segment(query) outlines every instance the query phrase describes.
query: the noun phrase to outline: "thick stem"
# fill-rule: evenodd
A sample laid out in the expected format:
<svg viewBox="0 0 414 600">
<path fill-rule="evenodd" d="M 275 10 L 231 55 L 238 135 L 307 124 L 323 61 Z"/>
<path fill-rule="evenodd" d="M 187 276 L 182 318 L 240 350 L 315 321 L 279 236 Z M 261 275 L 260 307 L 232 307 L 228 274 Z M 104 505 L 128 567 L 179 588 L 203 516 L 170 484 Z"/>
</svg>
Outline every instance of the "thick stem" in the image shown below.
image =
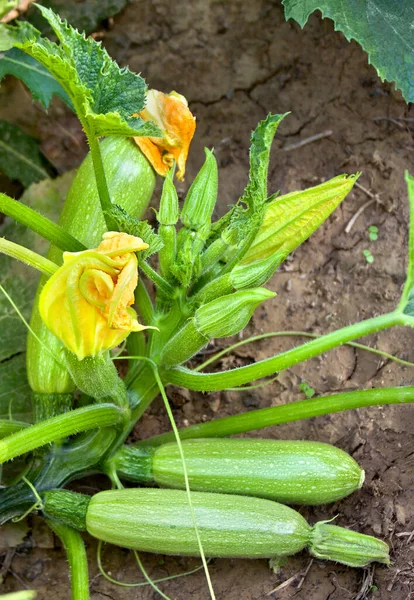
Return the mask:
<svg viewBox="0 0 414 600">
<path fill-rule="evenodd" d="M 335 331 L 295 348 L 272 357 L 247 366 L 223 372 L 210 374 L 198 373 L 182 367 L 173 368 L 165 374 L 165 380 L 172 384 L 182 386 L 194 391 L 215 391 L 238 386 L 266 377 L 323 353 L 342 344 L 396 325 L 405 324 L 404 317 L 398 312 L 393 312 L 363 321 Z"/>
<path fill-rule="evenodd" d="M 6 238 L 0 238 L 0 252 L 18 260 L 36 269 L 42 273 L 49 276 L 53 275 L 59 267 L 56 264 L 42 256 L 20 245 L 5 239 Z"/>
<path fill-rule="evenodd" d="M 91 133 L 87 133 L 87 137 L 92 159 L 100 202 L 104 217 L 108 230 L 113 231 L 117 231 L 118 229 L 117 225 L 113 218 L 109 214 L 113 207 L 109 192 L 100 148 L 98 139 Z"/>
<path fill-rule="evenodd" d="M 111 404 L 101 404 L 80 408 L 57 416 L 36 424 L 24 430 L 18 432 L 0 441 L 0 464 L 50 443 L 87 430 L 119 424 L 125 420 L 125 414 L 121 409 Z"/>
<path fill-rule="evenodd" d="M 179 431 L 181 440 L 197 438 L 222 437 L 234 435 L 281 424 L 363 407 L 410 403 L 414 403 L 414 387 L 395 387 L 347 392 L 324 397 L 303 400 L 289 404 L 252 411 L 188 427 Z M 133 448 L 148 446 L 154 447 L 176 440 L 173 431 L 134 443 Z"/>
<path fill-rule="evenodd" d="M 82 538 L 79 532 L 67 526 L 49 519 L 46 521 L 48 525 L 60 539 L 64 546 L 67 556 L 69 565 L 72 596 L 72 600 L 90 600 L 89 590 L 88 566 L 85 548 Z"/>
<path fill-rule="evenodd" d="M 37 233 L 61 250 L 75 252 L 84 250 L 85 246 L 58 225 L 31 208 L 13 199 L 0 192 L 0 211 L 20 223 Z"/>
</svg>

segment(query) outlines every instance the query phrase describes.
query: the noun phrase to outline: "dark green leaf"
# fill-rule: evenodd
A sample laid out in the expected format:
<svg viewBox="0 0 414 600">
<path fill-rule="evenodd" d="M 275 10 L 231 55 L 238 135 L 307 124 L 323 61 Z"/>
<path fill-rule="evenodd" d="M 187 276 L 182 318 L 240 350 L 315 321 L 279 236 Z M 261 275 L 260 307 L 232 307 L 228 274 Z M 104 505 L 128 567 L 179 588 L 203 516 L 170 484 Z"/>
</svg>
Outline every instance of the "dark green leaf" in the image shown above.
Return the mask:
<svg viewBox="0 0 414 600">
<path fill-rule="evenodd" d="M 45 108 L 48 108 L 53 95 L 57 95 L 72 108 L 72 104 L 68 96 L 61 86 L 51 74 L 37 61 L 17 48 L 12 48 L 4 54 L 0 55 L 0 81 L 6 75 L 12 75 L 20 79 L 30 90 L 34 99 L 39 101 L 43 104 Z"/>
<path fill-rule="evenodd" d="M 30 420 L 31 410 L 31 391 L 27 379 L 26 374 L 25 353 L 16 356 L 0 364 L 0 418 L 7 419 L 10 415 L 12 419 L 26 421 Z"/>
<path fill-rule="evenodd" d="M 40 36 L 40 32 L 28 23 L 21 23 L 13 27 L 3 25 L 0 30 L 0 52 L 16 46 L 43 65 L 56 79 L 70 98 L 77 114 L 84 126 L 88 128 L 90 134 L 97 136 L 112 135 L 135 136 L 161 135 L 159 130 L 153 125 L 145 122 L 135 115 L 144 107 L 147 87 L 143 78 L 126 68 L 121 69 L 109 56 L 100 44 L 91 38 L 87 38 L 62 20 L 50 10 L 39 6 L 44 17 L 49 22 L 60 41 L 60 46 Z"/>
<path fill-rule="evenodd" d="M 275 134 L 279 124 L 287 114 L 279 114 L 275 115 L 269 114 L 265 120 L 261 121 L 257 127 L 253 132 L 251 137 L 249 181 L 241 198 L 233 210 L 230 228 L 239 230 L 239 238 L 242 242 L 249 234 L 252 229 L 260 227 L 261 222 L 263 218 L 267 197 L 267 180 L 271 146 Z"/>
<path fill-rule="evenodd" d="M 29 135 L 24 132 L 17 126 L 6 121 L 0 120 L 0 168 L 9 178 L 19 180 L 25 187 L 49 177 L 49 175 L 46 169 L 47 161 L 41 153 L 39 149 L 39 145 L 37 141 Z"/>
<path fill-rule="evenodd" d="M 285 8 L 286 19 L 293 18 L 303 27 L 313 11 L 320 10 L 323 17 L 332 19 L 335 24 L 335 29 L 343 32 L 347 40 L 355 39 L 368 54 L 368 60 L 376 69 L 381 80 L 395 81 L 396 88 L 401 90 L 403 95 L 407 102 L 414 102 L 414 39 L 413 35 L 414 7 L 412 0 L 281 0 Z"/>
</svg>

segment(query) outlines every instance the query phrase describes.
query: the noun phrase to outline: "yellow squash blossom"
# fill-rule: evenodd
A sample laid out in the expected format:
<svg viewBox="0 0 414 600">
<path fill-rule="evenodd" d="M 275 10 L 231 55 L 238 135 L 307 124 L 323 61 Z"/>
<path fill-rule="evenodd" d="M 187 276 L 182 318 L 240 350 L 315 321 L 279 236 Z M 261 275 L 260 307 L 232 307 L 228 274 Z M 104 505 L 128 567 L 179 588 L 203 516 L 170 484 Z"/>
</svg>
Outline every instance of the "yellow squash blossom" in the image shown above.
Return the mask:
<svg viewBox="0 0 414 600">
<path fill-rule="evenodd" d="M 103 235 L 103 240 L 97 248 L 75 253 L 64 252 L 64 263 L 48 281 L 42 291 L 39 302 L 40 314 L 47 327 L 63 342 L 65 346 L 81 360 L 87 356 L 94 356 L 106 350 L 116 347 L 133 331 L 140 331 L 147 328 L 138 323 L 136 312 L 130 307 L 134 301 L 134 293 L 138 280 L 138 264 L 136 252 L 147 249 L 148 245 L 142 239 L 124 233 L 108 232 Z"/>
<path fill-rule="evenodd" d="M 145 109 L 140 112 L 139 116 L 146 121 L 153 121 L 163 133 L 163 138 L 141 137 L 133 137 L 136 143 L 158 174 L 165 177 L 175 160 L 178 168 L 177 179 L 183 180 L 185 172 L 185 167 L 191 141 L 195 131 L 195 118 L 190 111 L 185 97 L 173 91 L 168 95 L 156 90 L 149 90 Z"/>
</svg>

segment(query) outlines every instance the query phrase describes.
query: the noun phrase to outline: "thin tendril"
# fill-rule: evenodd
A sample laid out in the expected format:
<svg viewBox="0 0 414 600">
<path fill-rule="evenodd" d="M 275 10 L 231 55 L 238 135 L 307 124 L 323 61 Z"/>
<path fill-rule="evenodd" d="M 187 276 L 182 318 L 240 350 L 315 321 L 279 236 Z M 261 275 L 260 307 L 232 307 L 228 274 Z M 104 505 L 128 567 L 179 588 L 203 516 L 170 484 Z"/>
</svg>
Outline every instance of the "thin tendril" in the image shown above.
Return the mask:
<svg viewBox="0 0 414 600">
<path fill-rule="evenodd" d="M 156 364 L 152 360 L 147 357 L 137 356 L 123 356 L 122 359 L 139 360 L 143 360 L 149 363 L 152 367 L 155 379 L 158 385 L 176 440 L 182 462 L 184 479 L 188 500 L 188 502 L 201 557 L 209 590 L 212 600 L 216 600 L 209 572 L 207 563 L 197 525 L 193 505 L 191 499 L 191 495 L 187 470 L 186 467 L 184 453 L 178 431 L 167 397 L 164 386 L 159 375 L 158 368 Z"/>
<path fill-rule="evenodd" d="M 143 582 L 131 583 L 122 582 L 112 578 L 104 569 L 102 562 L 102 547 L 103 543 L 100 539 L 98 543 L 97 556 L 97 562 L 99 570 L 103 577 L 113 584 L 123 587 L 142 587 L 150 585 L 147 581 Z M 168 576 L 161 578 L 153 580 L 152 581 L 154 584 L 176 579 L 177 578 L 188 576 L 201 570 L 204 568 L 203 565 L 199 565 L 199 566 L 191 570 L 186 572 Z"/>
<path fill-rule="evenodd" d="M 214 355 L 200 365 L 195 368 L 194 371 L 200 371 L 226 354 L 243 345 L 264 339 L 274 337 L 283 337 L 298 336 L 316 339 L 323 336 L 307 332 L 297 331 L 285 331 L 283 332 L 271 332 L 250 337 L 225 348 Z M 355 342 L 347 342 L 345 345 L 349 346 L 373 353 L 395 362 L 404 366 L 414 367 L 414 363 L 404 360 L 386 352 Z"/>
<path fill-rule="evenodd" d="M 32 511 L 37 510 L 43 510 L 44 506 L 42 500 L 33 484 L 23 475 L 22 480 L 28 485 L 36 499 L 36 502 L 22 515 L 18 517 L 14 517 L 11 522 L 18 522 L 26 518 Z"/>
<path fill-rule="evenodd" d="M 67 368 L 49 349 L 41 340 L 34 331 L 26 320 L 13 300 L 6 291 L 0 283 L 0 289 L 12 306 L 19 317 L 30 332 L 33 336 L 43 348 L 62 368 Z"/>
</svg>

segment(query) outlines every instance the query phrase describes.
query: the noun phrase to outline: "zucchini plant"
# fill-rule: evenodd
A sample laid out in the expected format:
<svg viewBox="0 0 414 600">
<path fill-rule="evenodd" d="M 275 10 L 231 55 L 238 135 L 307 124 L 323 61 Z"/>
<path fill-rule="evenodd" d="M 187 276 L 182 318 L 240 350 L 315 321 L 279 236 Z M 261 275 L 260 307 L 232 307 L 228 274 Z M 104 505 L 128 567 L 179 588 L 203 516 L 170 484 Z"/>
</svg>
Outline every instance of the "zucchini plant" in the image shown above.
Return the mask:
<svg viewBox="0 0 414 600">
<path fill-rule="evenodd" d="M 0 251 L 26 263 L 43 273 L 29 328 L 27 372 L 33 393 L 33 423 L 29 424 L 10 418 L 1 421 L 0 462 L 15 471 L 11 483 L 0 490 L 0 522 L 21 517 L 36 509 L 62 541 L 69 557 L 73 600 L 88 599 L 88 575 L 85 549 L 79 531 L 85 530 L 98 539 L 138 550 L 201 556 L 211 597 L 215 596 L 205 556 L 285 557 L 307 547 L 313 555 L 360 567 L 374 560 L 389 564 L 388 548 L 383 541 L 323 522 L 310 527 L 298 513 L 280 503 L 324 504 L 344 497 L 363 484 L 363 470 L 341 450 L 315 442 L 216 439 L 285 422 L 366 406 L 413 402 L 414 387 L 347 392 L 233 416 L 177 431 L 165 388 L 173 384 L 200 391 L 232 389 L 269 376 L 352 340 L 397 325 L 413 327 L 414 225 L 411 220 L 407 279 L 399 305 L 391 312 L 356 323 L 251 365 L 215 373 L 204 370 L 210 361 L 191 369 L 187 365 L 212 339 L 230 337 L 242 331 L 258 306 L 267 301 L 278 302 L 265 286 L 287 256 L 319 227 L 351 190 L 359 175 L 340 175 L 311 189 L 280 195 L 267 191 L 267 176 L 272 140 L 285 115 L 269 114 L 252 133 L 249 176 L 243 194 L 222 218 L 213 220 L 218 188 L 218 171 L 214 153 L 206 149 L 206 160 L 189 188 L 181 208 L 173 177 L 182 178 L 195 123 L 183 96 L 148 90 L 141 77 L 117 66 L 95 40 L 84 37 L 48 9 L 39 7 L 59 38 L 59 45 L 45 39 L 28 23 L 0 27 L 0 51 L 16 47 L 46 67 L 66 93 L 83 126 L 91 149 L 70 189 L 58 224 L 23 204 L 1 194 L 0 208 L 10 217 L 44 237 L 52 245 L 47 257 L 2 237 Z M 129 446 L 127 437 L 157 395 L 161 394 L 173 431 Z M 90 498 L 61 489 L 72 480 L 88 476 L 91 472 L 106 475 L 114 488 Z M 154 188 L 155 173 L 165 178 L 154 227 L 140 219 Z M 124 481 L 181 489 L 122 489 Z M 414 207 L 414 180 L 407 174 L 411 214 Z M 120 376 L 116 367 L 119 357 L 128 362 L 129 369 Z M 16 312 L 20 309 L 7 294 Z"/>
</svg>

